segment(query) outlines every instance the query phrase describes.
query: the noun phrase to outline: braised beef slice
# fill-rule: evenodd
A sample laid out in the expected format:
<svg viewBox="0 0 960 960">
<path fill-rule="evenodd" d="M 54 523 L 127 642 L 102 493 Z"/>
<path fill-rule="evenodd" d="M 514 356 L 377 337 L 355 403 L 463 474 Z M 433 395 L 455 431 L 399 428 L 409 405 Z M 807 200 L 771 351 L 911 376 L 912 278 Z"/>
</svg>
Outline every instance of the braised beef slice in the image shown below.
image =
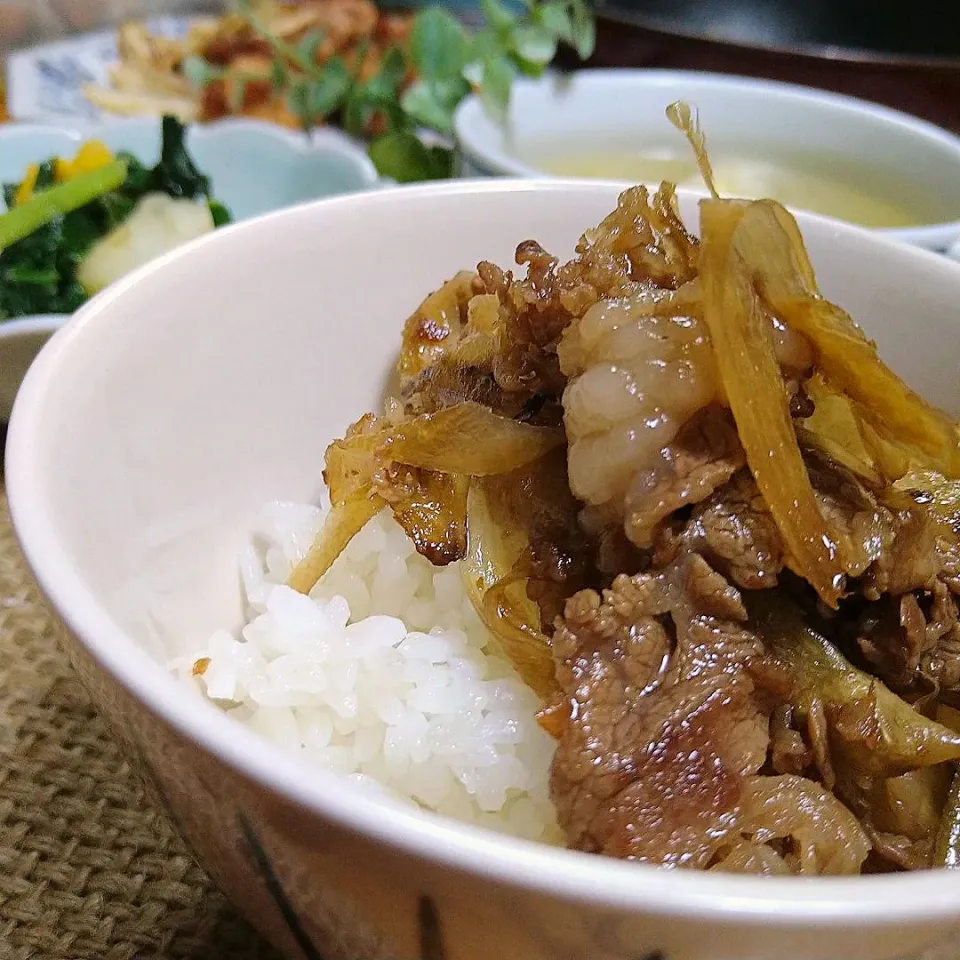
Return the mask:
<svg viewBox="0 0 960 960">
<path fill-rule="evenodd" d="M 781 538 L 749 471 L 741 470 L 727 484 L 697 507 L 682 532 L 681 539 L 686 548 L 702 555 L 737 586 L 746 589 L 759 589 L 775 586 L 784 564 L 784 552 Z"/>
<path fill-rule="evenodd" d="M 658 572 L 618 578 L 602 597 L 591 590 L 574 595 L 552 641 L 558 682 L 570 706 L 569 719 L 562 727 L 552 769 L 551 795 L 572 847 L 672 867 L 710 868 L 761 873 L 858 873 L 872 845 L 857 817 L 822 785 L 797 773 L 816 764 L 816 753 L 793 728 L 787 703 L 792 681 L 770 657 L 758 635 L 745 626 L 746 613 L 740 593 L 699 555 L 683 552 Z"/>
<path fill-rule="evenodd" d="M 602 598 L 594 591 L 583 591 L 570 599 L 553 641 L 558 681 L 573 707 L 554 759 L 551 790 L 561 822 L 573 847 L 673 866 L 706 866 L 738 824 L 744 778 L 760 769 L 767 755 L 769 705 L 752 672 L 764 657 L 760 641 L 742 625 L 745 614 L 738 592 L 696 555 L 687 555 L 666 571 L 618 578 Z"/>
<path fill-rule="evenodd" d="M 779 532 L 748 469 L 742 469 L 696 507 L 677 538 L 667 533 L 661 542 L 660 553 L 675 547 L 677 539 L 687 549 L 700 553 L 725 576 L 741 588 L 753 590 L 776 587 L 781 573 L 789 563 Z M 818 455 L 808 452 L 806 459 L 818 503 L 844 550 L 845 567 L 851 578 L 860 578 L 889 553 L 900 529 L 898 518 L 846 470 Z"/>
<path fill-rule="evenodd" d="M 681 431 L 674 442 L 664 449 L 662 463 L 635 481 L 627 498 L 627 513 L 623 525 L 631 541 L 643 544 L 655 539 L 654 530 L 676 511 L 692 504 L 698 504 L 727 482 L 746 462 L 738 439 L 735 425 L 728 411 L 718 407 L 708 407 L 692 419 Z"/>
<path fill-rule="evenodd" d="M 876 673 L 896 690 L 913 698 L 932 689 L 960 692 L 960 618 L 956 596 L 960 591 L 960 547 L 939 521 L 910 498 L 888 490 L 882 498 L 840 465 L 808 451 L 805 455 L 819 505 L 841 543 L 850 580 L 845 608 L 853 613 L 857 628 L 852 642 Z M 700 553 L 712 566 L 739 588 L 751 590 L 775 587 L 790 564 L 779 534 L 748 469 L 742 469 L 695 507 L 684 523 L 662 531 L 653 562 L 660 564 L 684 550 Z"/>
<path fill-rule="evenodd" d="M 936 689 L 945 694 L 960 692 L 960 627 L 956 597 L 947 582 L 938 578 L 932 590 L 906 594 L 900 597 L 886 597 L 865 609 L 857 622 L 858 646 L 872 669 L 894 689 L 904 694 L 916 696 Z"/>
</svg>

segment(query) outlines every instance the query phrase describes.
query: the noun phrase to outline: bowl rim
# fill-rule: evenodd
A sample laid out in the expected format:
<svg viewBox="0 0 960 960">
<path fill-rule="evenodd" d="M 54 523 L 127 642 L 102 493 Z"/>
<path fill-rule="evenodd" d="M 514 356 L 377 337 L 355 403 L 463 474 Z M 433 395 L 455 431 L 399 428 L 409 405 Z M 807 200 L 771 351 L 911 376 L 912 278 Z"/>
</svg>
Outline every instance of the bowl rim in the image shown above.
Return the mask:
<svg viewBox="0 0 960 960">
<path fill-rule="evenodd" d="M 830 63 L 880 65 L 892 67 L 910 67 L 951 69 L 960 65 L 960 55 L 914 54 L 898 54 L 890 51 L 872 50 L 868 47 L 809 41 L 790 43 L 786 40 L 765 42 L 758 39 L 736 38 L 732 35 L 713 35 L 704 33 L 668 20 L 654 13 L 631 14 L 625 4 L 601 2 L 597 6 L 597 17 L 608 22 L 644 30 L 671 39 L 684 39 L 744 51 L 753 51 L 783 56 L 793 56 Z"/>
<path fill-rule="evenodd" d="M 63 327 L 70 318 L 70 314 L 51 314 L 28 315 L 7 320 L 0 320 L 0 342 L 18 339 L 23 336 L 46 333 L 51 335 Z"/>
<path fill-rule="evenodd" d="M 613 199 L 621 184 L 597 181 L 488 179 L 451 181 L 338 196 L 266 214 L 225 228 L 171 252 L 122 279 L 81 308 L 50 340 L 30 369 L 16 400 L 7 439 L 6 478 L 11 516 L 18 541 L 43 590 L 87 653 L 159 722 L 253 783 L 317 817 L 414 856 L 508 886 L 567 901 L 642 914 L 722 920 L 757 925 L 773 922 L 782 927 L 885 926 L 956 918 L 960 913 L 960 879 L 938 870 L 847 878 L 766 878 L 664 870 L 526 841 L 369 797 L 325 771 L 314 770 L 247 730 L 188 688 L 135 642 L 100 604 L 73 566 L 42 501 L 42 469 L 34 440 L 44 428 L 46 387 L 56 379 L 60 366 L 71 362 L 73 343 L 101 323 L 105 307 L 127 296 L 143 276 L 158 272 L 201 246 L 256 231 L 261 221 L 300 217 L 319 218 L 336 207 L 359 208 L 436 202 L 453 204 L 467 192 L 502 200 L 521 193 L 592 194 Z M 803 213 L 801 223 L 821 222 L 839 239 L 896 250 L 903 260 L 924 263 L 926 268 L 949 272 L 960 289 L 960 266 L 941 256 L 902 245 L 850 225 Z"/>
<path fill-rule="evenodd" d="M 900 128 L 916 138 L 952 150 L 960 166 L 960 137 L 931 122 L 896 109 L 856 97 L 795 83 L 707 71 L 642 68 L 587 68 L 560 75 L 549 71 L 539 78 L 520 78 L 515 81 L 513 97 L 526 93 L 541 94 L 544 99 L 551 97 L 551 85 L 558 82 L 597 88 L 669 88 L 672 84 L 696 83 L 735 94 L 763 92 L 785 104 L 815 104 L 827 110 Z M 466 158 L 488 174 L 499 176 L 542 178 L 549 175 L 511 156 L 489 134 L 492 123 L 486 115 L 480 96 L 471 92 L 457 107 L 454 117 L 454 135 L 457 147 Z M 899 228 L 876 228 L 873 233 L 898 239 L 902 242 L 930 249 L 943 249 L 960 236 L 960 218 L 946 222 Z"/>
</svg>

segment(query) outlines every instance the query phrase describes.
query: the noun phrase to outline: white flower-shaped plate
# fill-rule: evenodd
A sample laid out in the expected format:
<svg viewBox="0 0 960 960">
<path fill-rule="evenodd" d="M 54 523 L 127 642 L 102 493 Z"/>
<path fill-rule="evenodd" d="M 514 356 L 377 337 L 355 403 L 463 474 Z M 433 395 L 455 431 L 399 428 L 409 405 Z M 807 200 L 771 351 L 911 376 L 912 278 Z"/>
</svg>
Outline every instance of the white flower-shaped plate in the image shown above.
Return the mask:
<svg viewBox="0 0 960 960">
<path fill-rule="evenodd" d="M 377 173 L 362 147 L 341 132 L 331 129 L 320 129 L 309 136 L 261 121 L 243 118 L 234 118 L 191 127 L 187 134 L 187 145 L 199 169 L 210 177 L 214 196 L 228 207 L 238 220 L 321 197 L 367 189 L 377 184 Z M 54 155 L 71 157 L 83 141 L 94 137 L 104 141 L 113 151 L 126 150 L 149 166 L 157 162 L 160 148 L 160 119 L 153 117 L 123 118 L 107 124 L 16 123 L 0 126 L 0 183 L 21 181 L 26 166 Z"/>
</svg>

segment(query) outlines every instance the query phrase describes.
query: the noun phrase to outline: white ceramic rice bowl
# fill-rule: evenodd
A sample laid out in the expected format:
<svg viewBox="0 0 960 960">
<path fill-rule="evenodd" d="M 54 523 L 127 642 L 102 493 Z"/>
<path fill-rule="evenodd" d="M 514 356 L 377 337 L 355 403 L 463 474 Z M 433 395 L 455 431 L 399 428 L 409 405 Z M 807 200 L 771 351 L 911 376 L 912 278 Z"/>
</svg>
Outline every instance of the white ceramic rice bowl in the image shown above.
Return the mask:
<svg viewBox="0 0 960 960">
<path fill-rule="evenodd" d="M 811 881 L 672 872 L 524 842 L 379 802 L 271 748 L 178 682 L 165 668 L 170 657 L 196 649 L 214 629 L 242 619 L 236 558 L 259 506 L 269 499 L 311 500 L 320 490 L 324 445 L 361 413 L 376 406 L 397 349 L 402 321 L 427 292 L 458 270 L 486 258 L 507 265 L 518 242 L 534 237 L 562 256 L 616 204 L 616 185 L 500 180 L 387 190 L 294 208 L 218 232 L 139 271 L 91 302 L 42 350 L 17 399 L 7 444 L 7 480 L 13 520 L 28 560 L 64 625 L 65 642 L 86 686 L 156 787 L 201 861 L 258 926 L 290 955 L 338 960 L 643 960 L 884 960 L 912 956 L 960 926 L 960 877 L 942 872 Z M 933 401 L 960 413 L 955 342 L 960 266 L 838 223 L 805 216 L 800 219 L 825 292 L 860 319 L 890 363 Z M 683 196 L 683 213 L 697 227 L 695 196 Z"/>
</svg>

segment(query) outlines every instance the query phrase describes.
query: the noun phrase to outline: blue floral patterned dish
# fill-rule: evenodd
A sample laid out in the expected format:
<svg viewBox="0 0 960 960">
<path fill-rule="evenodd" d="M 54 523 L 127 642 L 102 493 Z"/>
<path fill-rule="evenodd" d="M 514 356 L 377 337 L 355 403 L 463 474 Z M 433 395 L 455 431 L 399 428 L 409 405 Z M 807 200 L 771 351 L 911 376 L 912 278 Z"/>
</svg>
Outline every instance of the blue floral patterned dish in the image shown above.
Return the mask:
<svg viewBox="0 0 960 960">
<path fill-rule="evenodd" d="M 8 112 L 13 119 L 20 120 L 63 122 L 114 122 L 117 118 L 97 108 L 84 97 L 83 88 L 87 83 L 107 84 L 109 68 L 118 60 L 116 30 L 105 30 L 34 47 L 10 54 L 7 64 L 7 89 Z M 147 21 L 152 33 L 173 38 L 185 36 L 192 22 L 191 18 L 165 17 Z"/>
</svg>

